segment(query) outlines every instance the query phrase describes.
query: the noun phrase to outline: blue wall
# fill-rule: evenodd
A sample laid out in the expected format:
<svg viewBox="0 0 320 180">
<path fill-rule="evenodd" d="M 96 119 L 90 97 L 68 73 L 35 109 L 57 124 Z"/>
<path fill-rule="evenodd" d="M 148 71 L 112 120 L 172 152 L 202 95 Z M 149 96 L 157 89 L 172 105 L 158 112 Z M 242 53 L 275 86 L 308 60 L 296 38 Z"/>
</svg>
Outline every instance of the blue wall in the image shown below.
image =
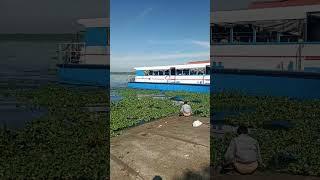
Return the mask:
<svg viewBox="0 0 320 180">
<path fill-rule="evenodd" d="M 155 90 L 172 91 L 183 91 L 201 93 L 209 93 L 210 91 L 210 86 L 208 85 L 198 85 L 180 84 L 176 84 L 158 83 L 143 83 L 131 82 L 133 83 L 128 83 L 128 88 L 143 89 Z"/>
<path fill-rule="evenodd" d="M 99 27 L 93 27 L 91 28 L 87 28 L 86 30 L 85 37 L 85 41 L 87 46 L 107 46 L 107 28 Z"/>
<path fill-rule="evenodd" d="M 137 70 L 136 72 L 136 76 L 144 76 L 144 71 L 142 70 Z"/>
<path fill-rule="evenodd" d="M 230 74 L 220 74 L 214 73 L 211 79 L 211 87 L 212 93 L 221 92 L 231 91 L 242 92 L 249 95 L 274 96 L 284 96 L 296 98 L 308 98 L 306 99 L 320 98 L 320 79 L 312 79 L 289 77 L 282 77 L 262 76 L 252 75 Z"/>
<path fill-rule="evenodd" d="M 100 69 L 86 68 L 66 67 L 61 67 L 59 68 L 58 69 L 58 73 L 59 81 L 62 83 L 72 84 L 83 85 L 88 85 L 97 86 L 108 87 L 109 85 L 110 77 L 109 73 L 109 69 Z"/>
</svg>

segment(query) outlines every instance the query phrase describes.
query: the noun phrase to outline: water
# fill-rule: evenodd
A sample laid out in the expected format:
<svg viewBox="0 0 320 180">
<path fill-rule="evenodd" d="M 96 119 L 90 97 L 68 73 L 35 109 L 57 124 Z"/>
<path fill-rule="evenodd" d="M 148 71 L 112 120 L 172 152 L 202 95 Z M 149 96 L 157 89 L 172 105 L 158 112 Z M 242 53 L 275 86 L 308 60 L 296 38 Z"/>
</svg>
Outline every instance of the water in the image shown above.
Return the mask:
<svg viewBox="0 0 320 180">
<path fill-rule="evenodd" d="M 57 57 L 57 42 L 0 42 L 0 72 L 8 76 L 12 76 L 17 74 L 21 74 L 23 72 L 42 72 L 38 75 L 47 75 L 49 71 L 47 70 L 54 68 L 58 60 L 54 57 Z"/>
<path fill-rule="evenodd" d="M 111 71 L 110 78 L 111 89 L 116 89 L 123 88 L 127 87 L 127 82 L 129 73 L 112 73 Z"/>
<path fill-rule="evenodd" d="M 56 82 L 57 78 L 54 70 L 57 62 L 57 44 L 60 42 L 54 41 L 43 41 L 39 42 L 33 41 L 0 41 L 0 88 L 6 89 L 10 83 L 15 82 L 16 85 L 19 84 L 19 88 L 28 88 L 51 82 Z M 24 127 L 27 122 L 46 114 L 46 111 L 42 109 L 34 109 L 22 104 L 14 99 L 5 97 L 0 97 L 0 126 L 5 126 L 9 129 L 18 129 Z"/>
<path fill-rule="evenodd" d="M 111 102 L 116 102 L 121 100 L 122 98 L 122 97 L 118 95 L 118 90 L 122 88 L 126 88 L 127 86 L 127 82 L 129 73 L 111 73 L 110 76 L 110 83 L 111 87 L 110 96 Z"/>
</svg>

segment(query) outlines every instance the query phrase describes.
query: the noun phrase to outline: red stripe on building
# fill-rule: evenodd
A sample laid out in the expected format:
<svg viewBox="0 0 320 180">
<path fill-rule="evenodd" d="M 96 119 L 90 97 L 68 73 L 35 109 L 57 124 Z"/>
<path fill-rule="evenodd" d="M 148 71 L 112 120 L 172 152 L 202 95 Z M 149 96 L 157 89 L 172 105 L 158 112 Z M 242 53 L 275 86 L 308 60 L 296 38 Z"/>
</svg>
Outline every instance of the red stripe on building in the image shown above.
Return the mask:
<svg viewBox="0 0 320 180">
<path fill-rule="evenodd" d="M 241 55 L 214 55 L 211 57 L 227 58 L 233 57 L 236 58 L 299 58 L 299 56 L 257 56 Z M 304 58 L 306 60 L 320 60 L 320 56 L 301 56 L 301 58 Z"/>
</svg>

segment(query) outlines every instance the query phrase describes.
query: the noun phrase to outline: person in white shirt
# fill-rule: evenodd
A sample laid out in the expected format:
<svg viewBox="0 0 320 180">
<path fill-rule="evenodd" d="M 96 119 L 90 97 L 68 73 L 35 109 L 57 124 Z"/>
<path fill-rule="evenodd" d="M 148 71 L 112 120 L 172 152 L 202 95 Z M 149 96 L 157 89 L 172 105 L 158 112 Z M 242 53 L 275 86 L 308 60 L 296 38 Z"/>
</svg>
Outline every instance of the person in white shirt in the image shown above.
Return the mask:
<svg viewBox="0 0 320 180">
<path fill-rule="evenodd" d="M 248 135 L 248 130 L 246 126 L 240 126 L 237 131 L 238 135 L 238 136 L 233 139 L 232 139 L 225 155 L 225 162 L 224 167 L 230 166 L 230 165 L 234 167 L 236 171 L 237 171 L 242 174 L 250 174 L 254 172 L 260 164 L 263 168 L 265 166 L 262 161 L 262 158 L 260 153 L 260 149 L 258 141 Z"/>
<path fill-rule="evenodd" d="M 182 115 L 186 117 L 191 116 L 192 112 L 191 106 L 189 105 L 187 101 L 185 101 L 183 106 L 181 107 L 180 111 L 180 115 Z"/>
</svg>

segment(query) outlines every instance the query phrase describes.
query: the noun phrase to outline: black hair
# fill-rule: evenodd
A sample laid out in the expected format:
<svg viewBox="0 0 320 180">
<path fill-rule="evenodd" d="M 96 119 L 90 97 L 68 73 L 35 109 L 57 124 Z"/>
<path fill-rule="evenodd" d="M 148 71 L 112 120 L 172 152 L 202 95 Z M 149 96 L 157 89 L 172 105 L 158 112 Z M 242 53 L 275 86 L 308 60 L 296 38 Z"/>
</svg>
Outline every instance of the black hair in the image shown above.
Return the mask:
<svg viewBox="0 0 320 180">
<path fill-rule="evenodd" d="M 243 134 L 248 134 L 248 128 L 245 126 L 242 125 L 238 127 L 237 132 L 238 135 Z"/>
<path fill-rule="evenodd" d="M 162 179 L 160 176 L 156 176 L 152 179 L 155 180 L 162 180 Z"/>
<path fill-rule="evenodd" d="M 184 104 L 187 104 L 188 102 L 189 101 L 184 101 Z"/>
</svg>

